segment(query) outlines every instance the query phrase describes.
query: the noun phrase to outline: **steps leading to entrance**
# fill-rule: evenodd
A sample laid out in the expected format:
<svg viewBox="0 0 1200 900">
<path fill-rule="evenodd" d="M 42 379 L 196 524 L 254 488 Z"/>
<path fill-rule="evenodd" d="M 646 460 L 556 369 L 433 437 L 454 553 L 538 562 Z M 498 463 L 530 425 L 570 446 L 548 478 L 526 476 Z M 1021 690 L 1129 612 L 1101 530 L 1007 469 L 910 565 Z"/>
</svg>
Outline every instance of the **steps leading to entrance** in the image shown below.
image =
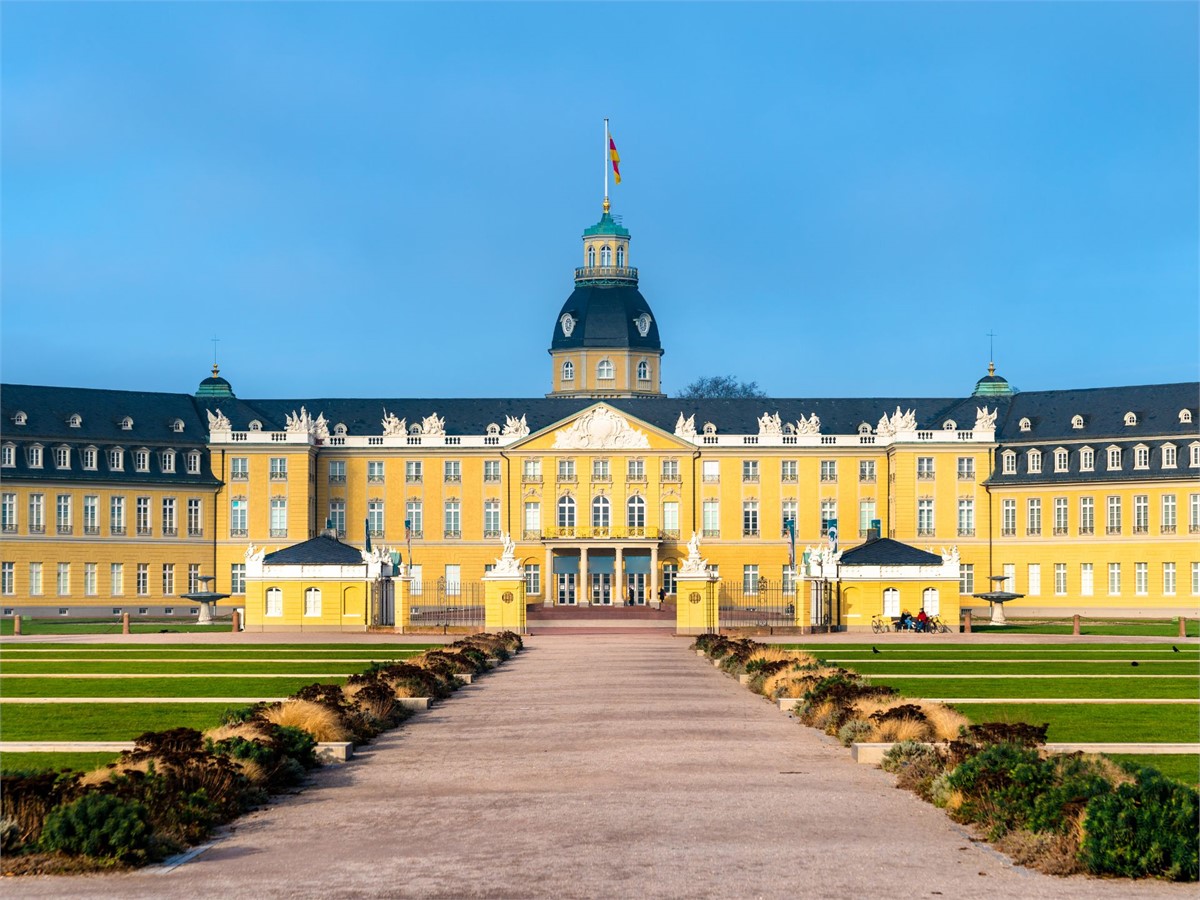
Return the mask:
<svg viewBox="0 0 1200 900">
<path fill-rule="evenodd" d="M 658 609 L 647 606 L 559 606 L 547 607 L 540 604 L 527 604 L 527 620 L 532 623 L 564 622 L 579 623 L 585 619 L 590 624 L 594 622 L 613 623 L 621 621 L 631 621 L 673 624 L 675 620 L 675 607 L 668 606 Z"/>
</svg>

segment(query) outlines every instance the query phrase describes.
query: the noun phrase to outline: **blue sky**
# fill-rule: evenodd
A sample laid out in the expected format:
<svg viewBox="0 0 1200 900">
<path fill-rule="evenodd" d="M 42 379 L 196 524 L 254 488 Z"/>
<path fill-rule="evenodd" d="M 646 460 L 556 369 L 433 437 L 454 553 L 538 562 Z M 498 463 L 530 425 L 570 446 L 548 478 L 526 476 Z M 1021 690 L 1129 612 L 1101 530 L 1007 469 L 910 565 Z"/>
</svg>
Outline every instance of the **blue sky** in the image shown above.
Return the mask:
<svg viewBox="0 0 1200 900">
<path fill-rule="evenodd" d="M 645 4 L 3 4 L 1 13 L 2 375 L 9 382 L 188 392 L 207 374 L 215 335 L 223 373 L 242 397 L 539 396 L 549 389 L 551 331 L 579 260 L 581 230 L 598 219 L 602 190 L 602 117 L 610 116 L 625 175 L 612 200 L 633 234 L 631 258 L 662 331 L 664 387 L 671 394 L 699 375 L 734 373 L 778 396 L 965 395 L 985 369 L 991 329 L 1000 372 L 1024 390 L 1181 381 L 1198 377 L 1198 7 L 1195 3 Z"/>
</svg>

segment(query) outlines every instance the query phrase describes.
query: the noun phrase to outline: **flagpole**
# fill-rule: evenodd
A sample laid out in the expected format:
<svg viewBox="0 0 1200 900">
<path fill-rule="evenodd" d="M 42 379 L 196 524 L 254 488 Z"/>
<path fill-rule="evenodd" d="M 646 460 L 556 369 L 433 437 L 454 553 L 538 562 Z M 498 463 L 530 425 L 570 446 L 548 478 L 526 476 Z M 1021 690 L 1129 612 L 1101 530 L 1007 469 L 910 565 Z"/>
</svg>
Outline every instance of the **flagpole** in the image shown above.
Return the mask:
<svg viewBox="0 0 1200 900">
<path fill-rule="evenodd" d="M 608 203 L 608 179 L 609 157 L 609 120 L 606 116 L 604 119 L 604 194 L 605 208 L 607 211 Z"/>
</svg>

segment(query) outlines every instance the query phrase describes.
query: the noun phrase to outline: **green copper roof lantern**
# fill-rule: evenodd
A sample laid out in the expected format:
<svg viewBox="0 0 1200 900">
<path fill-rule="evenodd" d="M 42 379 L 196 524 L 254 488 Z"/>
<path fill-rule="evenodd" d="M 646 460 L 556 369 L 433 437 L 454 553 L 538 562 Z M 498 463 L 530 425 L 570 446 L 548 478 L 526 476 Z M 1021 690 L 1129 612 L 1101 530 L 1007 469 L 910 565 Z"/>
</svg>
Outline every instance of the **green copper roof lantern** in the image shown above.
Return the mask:
<svg viewBox="0 0 1200 900">
<path fill-rule="evenodd" d="M 211 376 L 203 380 L 198 387 L 194 396 L 212 398 L 235 398 L 230 384 L 227 380 L 219 376 L 219 367 L 214 363 Z"/>
<path fill-rule="evenodd" d="M 630 233 L 625 227 L 615 220 L 606 208 L 600 220 L 597 224 L 586 229 L 583 233 L 583 237 L 606 235 L 610 235 L 624 237 L 629 237 Z"/>
<path fill-rule="evenodd" d="M 988 375 L 978 380 L 971 397 L 1012 397 L 1016 392 L 1006 379 L 995 374 L 994 362 L 989 362 Z"/>
</svg>

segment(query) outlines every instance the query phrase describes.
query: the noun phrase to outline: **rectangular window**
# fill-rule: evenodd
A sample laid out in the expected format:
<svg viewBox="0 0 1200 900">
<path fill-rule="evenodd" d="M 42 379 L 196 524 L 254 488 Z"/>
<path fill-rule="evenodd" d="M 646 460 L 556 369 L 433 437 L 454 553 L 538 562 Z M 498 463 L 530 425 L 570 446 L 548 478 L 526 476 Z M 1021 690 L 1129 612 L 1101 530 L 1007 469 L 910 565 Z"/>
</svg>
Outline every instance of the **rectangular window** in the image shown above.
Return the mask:
<svg viewBox="0 0 1200 900">
<path fill-rule="evenodd" d="M 7 468 L 15 466 L 15 446 L 11 444 L 4 444 L 0 450 L 0 466 Z"/>
<path fill-rule="evenodd" d="M 541 482 L 541 459 L 527 459 L 523 461 L 522 477 L 523 481 L 536 483 Z"/>
<path fill-rule="evenodd" d="M 271 537 L 287 537 L 287 499 L 283 497 L 271 497 L 269 511 L 270 511 L 269 526 Z"/>
<path fill-rule="evenodd" d="M 110 563 L 110 592 L 112 596 L 122 596 L 124 592 L 123 567 L 123 563 Z"/>
<path fill-rule="evenodd" d="M 1160 530 L 1162 534 L 1175 534 L 1177 523 L 1177 511 L 1176 496 L 1173 494 L 1164 494 L 1161 498 L 1161 521 Z"/>
<path fill-rule="evenodd" d="M 1148 447 L 1144 446 L 1137 446 L 1134 451 L 1134 469 L 1149 469 L 1149 464 L 1150 452 Z"/>
<path fill-rule="evenodd" d="M 1011 451 L 1007 451 L 1002 454 L 1002 474 L 1016 474 L 1017 469 L 1015 452 Z"/>
<path fill-rule="evenodd" d="M 821 460 L 819 469 L 820 473 L 820 481 L 832 483 L 837 481 L 837 460 Z"/>
<path fill-rule="evenodd" d="M 1200 532 L 1200 493 L 1194 493 L 1189 495 L 1189 533 L 1195 534 Z M 32 519 L 32 508 L 31 510 L 31 521 Z"/>
<path fill-rule="evenodd" d="M 367 464 L 367 479 L 368 483 L 384 483 L 385 479 L 384 461 L 380 460 L 370 460 Z"/>
<path fill-rule="evenodd" d="M 663 527 L 666 536 L 672 538 L 678 538 L 680 534 L 679 502 L 675 501 L 666 501 L 662 503 Z"/>
<path fill-rule="evenodd" d="M 332 484 L 344 484 L 346 481 L 346 460 L 330 460 L 328 467 L 328 481 Z"/>
<path fill-rule="evenodd" d="M 0 594 L 9 595 L 15 594 L 15 562 L 9 562 L 0 563 Z"/>
<path fill-rule="evenodd" d="M 965 595 L 969 595 L 974 593 L 974 564 L 960 564 L 960 594 Z"/>
<path fill-rule="evenodd" d="M 461 463 L 457 460 L 444 460 L 444 481 L 448 483 L 457 483 L 461 482 Z"/>
<path fill-rule="evenodd" d="M 164 536 L 173 536 L 177 534 L 176 511 L 176 499 L 172 497 L 162 499 L 162 532 Z"/>
<path fill-rule="evenodd" d="M 1149 529 L 1148 525 L 1149 521 L 1149 500 L 1148 495 L 1135 495 L 1134 500 L 1134 515 L 1133 534 L 1147 534 Z"/>
<path fill-rule="evenodd" d="M 1121 498 L 1118 496 L 1108 496 L 1107 501 L 1107 534 L 1112 535 L 1121 533 Z"/>
<path fill-rule="evenodd" d="M 796 589 L 796 570 L 786 563 L 781 567 L 781 583 L 783 595 L 790 596 L 795 595 Z"/>
<path fill-rule="evenodd" d="M 59 562 L 57 565 L 57 592 L 59 596 L 68 596 L 70 593 L 70 564 L 66 562 Z"/>
<path fill-rule="evenodd" d="M 1121 567 L 1120 563 L 1108 563 L 1108 591 L 1109 595 L 1119 595 L 1121 592 Z"/>
<path fill-rule="evenodd" d="M 1162 448 L 1162 468 L 1167 469 L 1173 469 L 1177 467 L 1177 448 L 1172 445 L 1164 445 Z"/>
<path fill-rule="evenodd" d="M 559 459 L 557 467 L 558 471 L 558 480 L 564 482 L 571 482 L 576 480 L 575 463 L 574 459 Z"/>
<path fill-rule="evenodd" d="M 193 451 L 188 453 L 187 458 L 187 470 L 189 474 L 199 474 L 201 470 L 201 455 L 197 452 Z"/>
<path fill-rule="evenodd" d="M 960 498 L 958 502 L 958 526 L 957 528 L 958 536 L 967 537 L 973 536 L 975 528 L 974 521 L 974 502 L 973 498 Z"/>
<path fill-rule="evenodd" d="M 1069 471 L 1069 452 L 1064 448 L 1059 448 L 1054 451 L 1054 472 L 1061 473 Z"/>
<path fill-rule="evenodd" d="M 406 483 L 422 483 L 423 479 L 423 474 L 422 461 L 418 460 L 409 460 L 405 462 L 405 477 Z"/>
<path fill-rule="evenodd" d="M 645 480 L 645 475 L 644 460 L 640 459 L 629 459 L 627 463 L 627 480 L 632 481 L 641 481 Z"/>
<path fill-rule="evenodd" d="M 663 579 L 662 586 L 665 594 L 674 596 L 677 592 L 677 579 L 678 569 L 676 564 L 672 563 L 667 563 L 663 565 L 662 575 Z"/>
<path fill-rule="evenodd" d="M 821 536 L 827 536 L 831 525 L 836 523 L 838 517 L 837 512 L 837 504 L 836 500 L 830 499 L 823 499 L 820 503 Z"/>
<path fill-rule="evenodd" d="M 248 458 L 244 457 L 232 457 L 230 460 L 230 467 L 231 480 L 238 481 L 244 481 L 248 480 Z"/>
<path fill-rule="evenodd" d="M 1040 564 L 1032 563 L 1028 564 L 1027 573 L 1028 582 L 1027 591 L 1028 595 L 1033 596 L 1040 596 L 1041 591 L 1040 576 L 1041 575 Z"/>
<path fill-rule="evenodd" d="M 126 523 L 125 500 L 125 496 L 112 496 L 110 499 L 110 533 L 113 535 L 124 535 L 126 532 Z"/>
<path fill-rule="evenodd" d="M 43 465 L 43 449 L 41 445 L 34 445 L 28 448 L 27 455 L 27 463 L 30 468 L 40 469 Z"/>
<path fill-rule="evenodd" d="M 540 564 L 527 564 L 524 566 L 525 590 L 527 595 L 539 595 L 542 593 Z"/>
<path fill-rule="evenodd" d="M 1165 562 L 1163 565 L 1163 594 L 1172 596 L 1176 594 L 1176 564 L 1173 562 Z"/>
<path fill-rule="evenodd" d="M 918 536 L 932 536 L 934 533 L 934 501 L 930 498 L 923 498 L 918 499 L 917 518 L 917 530 Z"/>
<path fill-rule="evenodd" d="M 162 592 L 164 596 L 170 596 L 174 594 L 175 571 L 175 564 L 163 564 L 162 569 Z"/>
<path fill-rule="evenodd" d="M 484 460 L 484 483 L 499 483 L 501 480 L 501 466 L 499 460 Z"/>
<path fill-rule="evenodd" d="M 719 501 L 715 500 L 704 500 L 702 507 L 702 536 L 716 538 L 720 536 L 720 526 Z"/>
<path fill-rule="evenodd" d="M 376 499 L 368 501 L 367 508 L 367 526 L 371 537 L 380 538 L 384 537 L 385 522 L 384 518 L 385 514 L 385 508 L 384 501 Z"/>
<path fill-rule="evenodd" d="M 759 533 L 759 505 L 757 501 L 743 501 L 743 537 L 757 537 Z"/>
<path fill-rule="evenodd" d="M 796 483 L 798 480 L 798 464 L 796 460 L 783 460 L 781 463 L 781 481 L 784 483 Z"/>
<path fill-rule="evenodd" d="M 1015 577 L 1016 565 L 1011 563 L 1005 563 L 1002 567 L 1002 573 L 1005 577 L 1002 589 L 1011 592 L 1015 592 L 1016 588 Z"/>
<path fill-rule="evenodd" d="M 917 476 L 918 480 L 931 480 L 935 477 L 934 462 L 934 458 L 930 457 L 917 457 Z"/>
<path fill-rule="evenodd" d="M 781 502 L 781 526 L 786 527 L 786 523 L 790 520 L 792 522 L 793 528 L 798 529 L 799 525 L 798 520 L 798 501 L 790 499 Z"/>
<path fill-rule="evenodd" d="M 83 526 L 84 534 L 93 535 L 98 535 L 100 532 L 98 517 L 99 497 L 94 495 L 88 495 L 83 498 Z"/>
<path fill-rule="evenodd" d="M 283 615 L 283 609 L 282 592 L 280 588 L 273 587 L 267 589 L 265 597 L 265 606 L 264 615 L 268 617 L 278 617 Z"/>
<path fill-rule="evenodd" d="M 1054 592 L 1056 596 L 1064 596 L 1067 592 L 1067 563 L 1054 563 Z"/>
<path fill-rule="evenodd" d="M 18 524 L 17 519 L 17 497 L 15 493 L 4 493 L 0 499 L 0 530 L 6 533 L 16 533 Z"/>
<path fill-rule="evenodd" d="M 56 498 L 56 524 L 58 534 L 63 535 L 70 534 L 72 530 L 72 509 L 71 496 L 67 494 L 59 494 Z"/>
<path fill-rule="evenodd" d="M 602 482 L 611 480 L 610 464 L 608 459 L 602 458 L 597 458 L 592 460 L 592 480 Z"/>
<path fill-rule="evenodd" d="M 160 467 L 162 472 L 167 473 L 173 473 L 175 470 L 175 463 L 176 455 L 174 451 L 169 450 L 160 452 Z"/>
<path fill-rule="evenodd" d="M 43 566 L 42 562 L 31 562 L 29 565 L 29 589 L 31 596 L 40 596 L 43 592 Z"/>
<path fill-rule="evenodd" d="M 139 596 L 144 596 L 149 594 L 148 581 L 149 565 L 144 563 L 138 563 L 136 570 L 136 591 Z"/>
<path fill-rule="evenodd" d="M 720 479 L 719 474 L 720 470 L 719 468 L 720 464 L 718 460 L 704 460 L 702 463 L 702 480 L 707 483 L 717 483 Z"/>
<path fill-rule="evenodd" d="M 55 449 L 55 458 L 56 468 L 61 469 L 70 469 L 70 449 L 66 447 L 59 447 Z"/>
<path fill-rule="evenodd" d="M 1140 595 L 1148 595 L 1148 564 L 1144 562 L 1135 562 L 1135 594 Z"/>
<path fill-rule="evenodd" d="M 662 480 L 665 482 L 674 482 L 679 480 L 679 461 L 676 459 L 662 459 Z"/>
<path fill-rule="evenodd" d="M 200 573 L 200 564 L 188 564 L 187 579 L 188 589 L 188 593 L 194 593 L 201 590 Z"/>
<path fill-rule="evenodd" d="M 329 504 L 329 527 L 333 530 L 336 535 L 340 537 L 346 535 L 346 504 L 344 500 L 339 499 L 337 500 L 331 500 Z"/>
<path fill-rule="evenodd" d="M 876 503 L 874 499 L 866 499 L 859 502 L 859 537 L 863 538 L 867 537 L 867 533 L 872 526 L 872 522 L 877 518 L 876 511 Z"/>
<path fill-rule="evenodd" d="M 757 565 L 743 565 L 743 592 L 748 595 L 756 595 L 758 592 L 759 568 Z"/>
<path fill-rule="evenodd" d="M 874 460 L 860 460 L 859 467 L 859 481 L 863 483 L 874 483 L 876 479 L 876 464 Z"/>
<path fill-rule="evenodd" d="M 1091 472 L 1094 468 L 1094 449 L 1085 447 L 1080 450 L 1080 472 Z"/>
<path fill-rule="evenodd" d="M 958 480 L 962 480 L 973 481 L 975 477 L 975 459 L 972 457 L 958 457 L 957 462 L 957 474 Z"/>
<path fill-rule="evenodd" d="M 1090 497 L 1080 497 L 1080 508 L 1079 535 L 1090 535 L 1094 533 L 1094 523 L 1095 517 L 1094 498 Z"/>
<path fill-rule="evenodd" d="M 461 593 L 461 567 L 457 564 L 447 564 L 445 567 L 445 580 L 446 596 L 459 596 Z"/>
<path fill-rule="evenodd" d="M 246 567 L 244 563 L 235 563 L 231 565 L 231 571 L 230 590 L 231 594 L 240 595 L 245 594 Z"/>
<path fill-rule="evenodd" d="M 1054 509 L 1054 535 L 1061 536 L 1068 534 L 1068 498 L 1064 497 L 1057 497 L 1053 499 Z"/>
<path fill-rule="evenodd" d="M 202 501 L 197 498 L 189 498 L 187 502 L 187 528 L 189 537 L 197 537 L 202 536 L 203 532 Z"/>
<path fill-rule="evenodd" d="M 407 537 L 415 539 L 423 539 L 423 505 L 421 501 L 414 500 L 406 501 L 405 514 L 405 520 L 407 532 Z"/>
<path fill-rule="evenodd" d="M 757 483 L 759 480 L 759 464 L 757 460 L 742 460 L 742 479 L 744 483 Z"/>
<path fill-rule="evenodd" d="M 36 533 L 44 533 L 45 525 L 45 502 L 44 495 L 40 493 L 35 493 L 29 495 L 29 530 L 31 534 Z"/>
<path fill-rule="evenodd" d="M 1191 591 L 1192 595 L 1196 595 L 1200 594 L 1200 562 L 1191 562 Z"/>
<path fill-rule="evenodd" d="M 87 561 L 84 565 L 84 592 L 85 596 L 95 596 L 97 593 L 98 567 L 96 563 Z"/>
<path fill-rule="evenodd" d="M 1122 452 L 1120 448 L 1114 447 L 1110 447 L 1107 451 L 1107 468 L 1111 471 L 1122 469 Z"/>
<path fill-rule="evenodd" d="M 1015 536 L 1016 532 L 1016 503 L 1015 499 L 1003 499 L 1001 506 L 1001 536 Z"/>
<path fill-rule="evenodd" d="M 500 502 L 497 500 L 489 500 L 484 502 L 484 538 L 495 538 L 500 536 L 501 524 Z"/>
<path fill-rule="evenodd" d="M 150 536 L 152 527 L 150 505 L 151 498 L 147 497 L 137 497 L 135 505 L 136 525 L 136 529 L 138 536 Z"/>
<path fill-rule="evenodd" d="M 444 510 L 444 538 L 457 538 L 461 537 L 460 503 L 456 500 L 445 501 Z"/>
<path fill-rule="evenodd" d="M 269 461 L 269 474 L 270 480 L 287 480 L 287 457 L 271 457 Z"/>
<path fill-rule="evenodd" d="M 1027 454 L 1028 470 L 1031 474 L 1040 474 L 1042 471 L 1042 455 L 1040 450 L 1029 450 Z"/>
<path fill-rule="evenodd" d="M 248 501 L 244 498 L 233 498 L 231 502 L 230 517 L 230 537 L 245 537 L 248 533 Z"/>
<path fill-rule="evenodd" d="M 1030 498 L 1027 503 L 1027 535 L 1036 536 L 1041 535 L 1042 515 L 1041 498 Z"/>
<path fill-rule="evenodd" d="M 1094 568 L 1092 563 L 1082 563 L 1080 570 L 1080 592 L 1082 596 L 1092 596 L 1094 593 Z"/>
</svg>

